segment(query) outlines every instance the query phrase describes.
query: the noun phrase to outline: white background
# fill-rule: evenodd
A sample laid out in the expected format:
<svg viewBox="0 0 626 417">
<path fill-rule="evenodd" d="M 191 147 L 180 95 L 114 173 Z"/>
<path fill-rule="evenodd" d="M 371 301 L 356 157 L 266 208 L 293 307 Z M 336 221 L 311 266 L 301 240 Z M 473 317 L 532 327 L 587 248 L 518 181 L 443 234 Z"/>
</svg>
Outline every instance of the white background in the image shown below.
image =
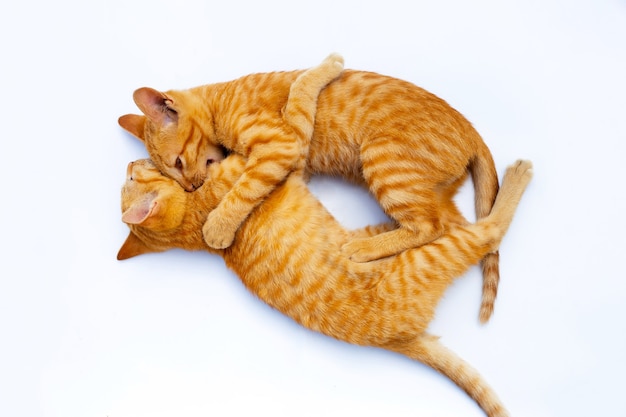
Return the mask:
<svg viewBox="0 0 626 417">
<path fill-rule="evenodd" d="M 625 416 L 626 325 L 624 161 L 626 151 L 626 3 L 615 0 L 561 1 L 279 1 L 40 1 L 4 3 L 0 17 L 1 97 L 2 271 L 0 281 L 0 415 L 61 417 L 194 416 L 270 415 L 277 416 L 482 416 L 477 406 L 453 384 L 426 367 L 387 352 L 344 344 L 303 329 L 251 296 L 217 256 L 177 251 L 120 262 L 114 258 L 128 231 L 120 219 L 119 194 L 128 161 L 147 156 L 143 147 L 117 126 L 117 116 L 136 111 L 131 95 L 140 86 L 168 89 L 229 80 L 252 72 L 306 68 L 315 65 L 333 50 L 343 54 L 348 68 L 371 70 L 409 80 L 444 98 L 473 122 L 492 151 L 500 174 L 517 158 L 532 159 L 536 173 L 501 248 L 501 285 L 494 318 L 486 327 L 477 324 L 481 277 L 475 267 L 447 292 L 431 328 L 451 348 L 482 372 L 514 416 Z M 348 227 L 379 221 L 383 217 L 365 193 L 334 180 L 317 179 L 311 187 Z M 465 213 L 471 217 L 473 192 L 468 184 L 458 198 Z"/>
</svg>

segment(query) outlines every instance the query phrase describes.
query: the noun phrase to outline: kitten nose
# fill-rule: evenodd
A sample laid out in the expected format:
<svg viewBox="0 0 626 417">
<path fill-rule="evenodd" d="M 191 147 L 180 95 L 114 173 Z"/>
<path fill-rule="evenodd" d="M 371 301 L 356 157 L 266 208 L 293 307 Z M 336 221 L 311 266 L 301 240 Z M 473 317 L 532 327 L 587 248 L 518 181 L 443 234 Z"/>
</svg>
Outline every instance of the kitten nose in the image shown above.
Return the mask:
<svg viewBox="0 0 626 417">
<path fill-rule="evenodd" d="M 202 186 L 205 180 L 205 175 L 199 173 L 193 177 L 190 181 L 190 184 L 193 192 Z"/>
</svg>

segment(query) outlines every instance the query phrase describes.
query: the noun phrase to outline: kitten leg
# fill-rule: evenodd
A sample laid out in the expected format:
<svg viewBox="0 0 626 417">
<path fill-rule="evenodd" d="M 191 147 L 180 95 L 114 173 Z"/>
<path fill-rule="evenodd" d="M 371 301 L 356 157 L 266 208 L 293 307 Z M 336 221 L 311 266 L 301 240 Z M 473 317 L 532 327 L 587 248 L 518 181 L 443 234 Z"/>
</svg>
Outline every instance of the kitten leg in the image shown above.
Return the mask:
<svg viewBox="0 0 626 417">
<path fill-rule="evenodd" d="M 407 249 L 420 246 L 434 240 L 443 234 L 444 229 L 437 202 L 439 198 L 431 185 L 427 184 L 426 186 L 412 186 L 410 191 L 404 190 L 399 191 L 409 196 L 414 202 L 407 199 L 399 205 L 393 195 L 394 191 L 380 193 L 377 198 L 383 209 L 399 225 L 396 229 L 387 231 L 374 236 L 357 238 L 345 244 L 342 248 L 343 252 L 356 262 L 366 262 L 397 254 Z"/>
<path fill-rule="evenodd" d="M 215 209 L 210 212 L 202 230 L 205 241 L 209 247 L 216 249 L 223 249 L 229 247 L 234 240 L 237 230 L 253 209 L 283 181 L 294 168 L 300 154 L 300 150 L 292 132 L 286 132 L 284 128 L 262 126 L 250 134 L 251 150 L 244 170 L 241 176 L 220 202 Z"/>
<path fill-rule="evenodd" d="M 248 137 L 249 156 L 245 171 L 238 181 L 216 208 L 209 215 L 203 227 L 204 241 L 212 248 L 222 249 L 230 246 L 234 240 L 237 229 L 254 208 L 282 181 L 293 171 L 303 175 L 317 108 L 317 99 L 320 92 L 325 86 L 341 74 L 343 70 L 343 58 L 337 54 L 331 54 L 321 64 L 302 73 L 292 84 L 287 102 L 283 110 L 283 120 L 286 125 L 276 125 L 271 119 L 264 124 L 260 121 L 241 137 Z"/>
<path fill-rule="evenodd" d="M 365 262 L 394 255 L 407 249 L 417 247 L 435 240 L 445 232 L 445 226 L 467 223 L 454 204 L 453 198 L 458 188 L 464 181 L 468 174 L 466 164 L 460 161 L 442 164 L 432 157 L 427 157 L 419 153 L 412 144 L 396 140 L 392 137 L 380 137 L 362 144 L 360 153 L 363 177 L 368 185 L 370 190 L 388 216 L 398 224 L 398 228 L 375 236 L 355 239 L 345 244 L 341 250 L 355 262 Z M 453 174 L 452 169 L 457 171 L 453 181 L 449 181 Z"/>
<path fill-rule="evenodd" d="M 428 227 L 422 227 L 422 231 L 427 231 L 427 233 L 416 233 L 415 231 L 402 227 L 373 236 L 368 237 L 356 238 L 342 246 L 342 252 L 346 254 L 352 261 L 361 263 L 383 258 L 397 254 L 407 249 L 421 246 L 434 240 L 442 235 L 442 228 L 439 223 L 436 229 L 433 224 L 424 224 Z M 425 239 L 423 236 L 429 236 Z"/>
<path fill-rule="evenodd" d="M 305 170 L 312 135 L 314 128 L 318 97 L 322 89 L 342 74 L 344 66 L 344 61 L 341 55 L 334 53 L 326 57 L 322 63 L 307 70 L 297 77 L 290 87 L 289 98 L 282 112 L 284 122 L 293 129 L 301 150 L 301 154 L 297 166 L 293 169 L 301 172 L 306 181 L 309 175 Z"/>
<path fill-rule="evenodd" d="M 507 168 L 501 186 L 490 214 L 477 223 L 492 223 L 505 230 L 509 227 L 516 209 L 527 186 L 533 175 L 532 165 L 531 161 L 519 160 Z"/>
<path fill-rule="evenodd" d="M 389 222 L 376 225 L 369 225 L 363 228 L 353 230 L 349 231 L 348 236 L 350 239 L 361 238 L 365 238 L 369 237 L 393 230 L 397 228 L 396 224 L 392 222 Z"/>
<path fill-rule="evenodd" d="M 438 238 L 450 227 L 457 225 L 466 225 L 467 221 L 462 215 L 454 203 L 454 197 L 468 176 L 467 161 L 457 160 L 441 162 L 433 155 L 427 154 L 437 152 L 427 150 L 423 152 L 414 148 L 414 144 L 396 140 L 392 135 L 371 140 L 362 144 L 360 153 L 363 177 L 386 214 L 399 225 L 396 229 L 374 236 L 357 238 L 345 244 L 341 250 L 355 262 L 366 262 L 397 254 L 407 249 L 421 246 Z"/>
<path fill-rule="evenodd" d="M 448 185 L 440 187 L 440 194 L 439 198 L 440 204 L 440 212 L 439 214 L 442 222 L 446 227 L 451 226 L 465 226 L 469 224 L 468 220 L 465 217 L 460 211 L 454 201 L 454 199 L 457 194 L 460 187 L 464 184 L 467 179 L 468 175 L 462 175 Z"/>
</svg>

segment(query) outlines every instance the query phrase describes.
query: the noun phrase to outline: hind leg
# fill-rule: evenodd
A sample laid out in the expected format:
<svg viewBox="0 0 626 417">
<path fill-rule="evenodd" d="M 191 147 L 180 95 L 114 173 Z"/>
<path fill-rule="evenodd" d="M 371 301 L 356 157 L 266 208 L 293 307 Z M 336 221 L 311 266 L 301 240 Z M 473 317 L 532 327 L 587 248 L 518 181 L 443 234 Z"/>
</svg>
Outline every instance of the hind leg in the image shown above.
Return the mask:
<svg viewBox="0 0 626 417">
<path fill-rule="evenodd" d="M 396 224 L 392 222 L 389 222 L 376 225 L 369 225 L 362 228 L 352 230 L 348 232 L 348 236 L 352 239 L 359 238 L 365 238 L 369 237 L 393 230 L 397 228 Z"/>
<path fill-rule="evenodd" d="M 395 210 L 397 206 L 386 204 L 386 198 L 378 199 L 388 215 L 398 222 L 398 228 L 371 236 L 355 238 L 342 247 L 343 252 L 356 262 L 366 262 L 394 255 L 407 249 L 423 245 L 434 240 L 443 233 L 443 226 L 438 218 L 436 204 L 426 203 L 411 208 L 407 207 L 400 213 Z M 427 196 L 424 200 L 436 200 L 426 189 L 419 194 L 423 197 Z M 397 214 L 406 214 L 407 217 Z"/>
<path fill-rule="evenodd" d="M 440 184 L 441 173 L 435 172 L 438 168 L 419 163 L 419 157 L 414 150 L 402 149 L 388 140 L 381 139 L 365 144 L 361 150 L 361 159 L 364 179 L 386 214 L 397 222 L 397 228 L 373 236 L 355 238 L 342 247 L 343 252 L 352 260 L 358 262 L 365 262 L 397 254 L 409 248 L 420 246 L 434 240 L 444 232 L 444 226 L 442 222 L 442 212 L 446 211 L 441 199 L 446 196 Z M 456 221 L 465 221 L 456 209 L 447 211 Z"/>
<path fill-rule="evenodd" d="M 417 142 L 401 142 L 389 137 L 369 141 L 362 145 L 360 154 L 363 176 L 371 192 L 378 201 L 385 213 L 396 222 L 397 228 L 368 237 L 362 236 L 353 239 L 342 247 L 343 252 L 352 260 L 358 262 L 365 262 L 397 254 L 407 249 L 417 247 L 435 240 L 445 232 L 449 225 L 463 225 L 468 223 L 453 202 L 453 197 L 467 176 L 466 161 L 462 158 L 450 157 L 442 164 L 438 149 L 416 148 Z"/>
<path fill-rule="evenodd" d="M 466 226 L 470 223 L 463 215 L 458 208 L 454 200 L 458 190 L 468 177 L 468 173 L 466 172 L 447 186 L 439 186 L 440 198 L 440 211 L 441 209 L 440 218 L 447 232 L 451 226 Z"/>
<path fill-rule="evenodd" d="M 431 217 L 432 221 L 412 222 L 408 225 L 390 223 L 379 229 L 367 228 L 351 234 L 352 240 L 342 246 L 342 251 L 350 256 L 350 259 L 356 262 L 366 262 L 397 254 L 405 250 L 423 245 L 436 239 L 452 226 L 463 226 L 469 223 L 455 206 L 453 210 L 445 210 L 439 219 Z M 423 210 L 414 210 L 415 215 L 428 216 Z"/>
<path fill-rule="evenodd" d="M 502 183 L 491 212 L 484 220 L 495 223 L 504 228 L 508 228 L 511 222 L 516 209 L 527 186 L 533 175 L 532 162 L 524 160 L 519 160 L 507 167 Z"/>
</svg>

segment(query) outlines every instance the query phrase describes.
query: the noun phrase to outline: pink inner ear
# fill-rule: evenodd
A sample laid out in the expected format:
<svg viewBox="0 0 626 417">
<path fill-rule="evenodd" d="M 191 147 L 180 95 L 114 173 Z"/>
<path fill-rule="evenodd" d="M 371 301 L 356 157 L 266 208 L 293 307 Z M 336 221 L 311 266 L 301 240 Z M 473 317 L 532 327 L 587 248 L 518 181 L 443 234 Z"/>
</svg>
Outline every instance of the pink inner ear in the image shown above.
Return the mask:
<svg viewBox="0 0 626 417">
<path fill-rule="evenodd" d="M 125 211 L 122 216 L 122 222 L 129 224 L 141 224 L 152 215 L 157 204 L 157 202 L 153 199 L 145 199 L 144 201 L 137 203 L 133 204 L 130 208 Z"/>
<path fill-rule="evenodd" d="M 145 87 L 136 90 L 133 95 L 134 101 L 143 113 L 154 123 L 161 126 L 176 121 L 171 118 L 166 110 L 166 108 L 172 104 L 172 100 L 163 93 L 151 88 Z"/>
</svg>

